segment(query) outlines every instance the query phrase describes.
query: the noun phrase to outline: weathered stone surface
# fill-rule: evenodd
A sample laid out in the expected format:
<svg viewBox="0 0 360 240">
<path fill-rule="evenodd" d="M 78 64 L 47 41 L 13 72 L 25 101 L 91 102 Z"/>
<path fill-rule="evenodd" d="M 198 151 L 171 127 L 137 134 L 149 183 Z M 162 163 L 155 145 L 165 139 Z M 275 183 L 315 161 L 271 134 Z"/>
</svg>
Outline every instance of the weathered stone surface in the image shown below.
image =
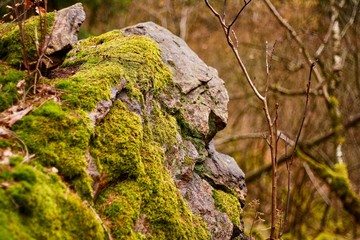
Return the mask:
<svg viewBox="0 0 360 240">
<path fill-rule="evenodd" d="M 52 28 L 50 39 L 48 46 L 45 53 L 47 55 L 50 57 L 51 61 L 44 59 L 44 63 L 47 69 L 56 67 L 61 64 L 64 59 L 66 55 L 78 41 L 78 32 L 80 28 L 86 17 L 85 12 L 81 3 L 78 3 L 66 8 L 58 11 L 55 16 L 55 21 Z"/>
<path fill-rule="evenodd" d="M 186 44 L 183 40 L 175 36 L 167 30 L 151 22 L 146 22 L 124 29 L 125 33 L 132 35 L 145 35 L 155 40 L 161 50 L 162 60 L 172 69 L 174 85 L 160 95 L 160 101 L 165 105 L 165 109 L 176 117 L 180 130 L 176 143 L 166 150 L 166 160 L 165 165 L 179 190 L 193 212 L 200 215 L 207 223 L 213 239 L 231 239 L 242 236 L 243 230 L 240 219 L 236 225 L 231 221 L 228 214 L 217 208 L 212 191 L 219 190 L 226 192 L 234 192 L 241 205 L 245 203 L 246 190 L 244 174 L 231 157 L 217 152 L 211 140 L 216 133 L 225 127 L 227 119 L 227 110 L 228 96 L 223 82 L 218 76 L 216 70 L 206 65 Z"/>
<path fill-rule="evenodd" d="M 216 151 L 213 142 L 211 142 L 208 147 L 209 157 L 205 161 L 204 165 L 206 178 L 215 185 L 219 188 L 223 188 L 235 191 L 242 205 L 244 205 L 246 196 L 247 190 L 245 182 L 245 176 L 243 172 L 239 167 L 236 162 L 233 158 L 227 155 L 220 153 Z"/>
<path fill-rule="evenodd" d="M 58 11 L 55 16 L 55 21 L 52 30 L 50 41 L 45 53 L 49 55 L 59 51 L 68 51 L 77 43 L 78 39 L 78 32 L 80 28 L 86 17 L 85 12 L 81 3 L 76 4 L 69 7 Z"/>
<path fill-rule="evenodd" d="M 212 196 L 213 187 L 209 183 L 202 179 L 195 173 L 189 182 L 180 182 L 178 185 L 182 194 L 187 201 L 191 210 L 195 213 L 200 215 L 207 223 L 211 233 L 212 233 L 212 239 L 231 239 L 233 232 L 233 225 L 230 220 L 228 215 L 216 209 L 214 200 Z"/>
<path fill-rule="evenodd" d="M 172 34 L 166 29 L 159 26 L 151 22 L 143 23 L 124 29 L 125 33 L 129 34 L 144 35 L 151 37 L 160 46 L 163 61 L 170 67 L 173 72 L 173 81 L 180 87 L 172 89 L 171 94 L 162 94 L 162 100 L 168 108 L 179 111 L 182 117 L 192 130 L 196 130 L 202 136 L 205 141 L 209 141 L 217 132 L 225 127 L 228 119 L 227 106 L 229 98 L 223 82 L 219 77 L 216 70 L 206 65 L 187 45 L 182 39 Z M 175 92 L 180 90 L 180 93 Z"/>
</svg>

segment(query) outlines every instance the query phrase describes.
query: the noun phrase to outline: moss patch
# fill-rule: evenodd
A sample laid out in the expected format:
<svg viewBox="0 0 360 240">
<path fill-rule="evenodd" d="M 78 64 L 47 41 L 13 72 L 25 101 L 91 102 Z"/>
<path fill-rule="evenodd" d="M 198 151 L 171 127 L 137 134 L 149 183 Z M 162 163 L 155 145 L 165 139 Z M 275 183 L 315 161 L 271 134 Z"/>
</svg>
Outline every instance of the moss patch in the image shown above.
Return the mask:
<svg viewBox="0 0 360 240">
<path fill-rule="evenodd" d="M 7 165 L 0 165 L 0 173 L 8 172 L 8 177 L 5 179 L 0 177 L 0 182 L 2 185 L 6 182 L 6 187 L 0 188 L 0 236 L 4 239 L 99 239 L 106 239 L 101 225 L 91 211 L 83 204 L 81 199 L 69 191 L 56 174 L 47 174 L 28 165 L 18 165 L 14 168 L 11 168 Z"/>
<path fill-rule="evenodd" d="M 166 113 L 162 110 L 161 109 L 157 102 L 154 101 L 152 110 L 151 115 L 151 122 L 150 120 L 151 127 L 151 131 L 154 141 L 155 141 L 166 147 L 167 149 L 176 144 L 177 142 L 177 131 L 179 130 L 177 124 L 176 118 Z"/>
<path fill-rule="evenodd" d="M 11 65 L 18 67 L 23 63 L 23 47 L 20 40 L 20 31 L 17 23 L 8 23 L 0 25 L 0 33 L 2 36 L 0 39 L 0 53 L 1 59 L 7 62 Z M 41 42 L 42 34 L 40 26 L 44 26 L 44 22 L 40 23 L 39 17 L 33 17 L 25 21 L 24 28 L 24 43 L 26 47 L 28 59 L 29 63 L 37 60 L 37 56 L 35 32 L 36 30 L 38 37 L 38 41 Z M 48 13 L 46 14 L 48 26 L 47 29 L 47 33 L 50 33 L 52 25 L 54 21 L 55 13 Z"/>
<path fill-rule="evenodd" d="M 225 213 L 228 215 L 231 221 L 234 225 L 239 226 L 240 224 L 240 219 L 241 213 L 240 208 L 241 210 L 240 204 L 236 196 L 226 193 L 220 190 L 213 190 L 213 196 L 215 203 L 216 208 Z"/>
<path fill-rule="evenodd" d="M 88 111 L 92 110 L 100 100 L 109 99 L 111 94 L 110 89 L 111 86 L 116 87 L 122 80 L 126 81 L 126 87 L 130 96 L 144 102 L 144 93 L 158 95 L 171 81 L 171 72 L 164 64 L 161 59 L 160 51 L 152 39 L 142 36 L 124 36 L 120 31 L 116 30 L 96 37 L 91 37 L 79 43 L 76 49 L 70 52 L 68 57 L 63 64 L 63 67 L 81 65 L 80 71 L 70 78 L 65 80 L 61 79 L 55 85 L 66 93 L 62 95 L 62 99 L 74 107 L 79 107 Z"/>
<path fill-rule="evenodd" d="M 18 82 L 26 77 L 26 73 L 21 71 L 19 71 L 9 67 L 6 65 L 0 62 L 0 112 L 10 107 L 13 103 L 17 101 L 20 97 L 17 91 L 17 87 L 16 86 Z"/>
<path fill-rule="evenodd" d="M 139 239 L 139 236 L 144 236 L 148 239 L 209 239 L 210 237 L 205 223 L 200 217 L 191 213 L 176 187 L 173 183 L 171 178 L 165 167 L 163 167 L 164 156 L 162 148 L 155 142 L 143 143 L 141 151 L 142 160 L 145 166 L 145 173 L 140 175 L 135 179 L 128 179 L 109 188 L 100 196 L 96 204 L 101 216 L 105 219 L 113 235 L 117 239 Z M 141 213 L 145 217 L 145 221 L 148 225 L 140 227 L 146 232 L 137 232 L 135 225 Z"/>
<path fill-rule="evenodd" d="M 108 177 L 107 181 L 111 181 L 123 177 L 135 177 L 144 172 L 144 168 L 141 159 L 140 153 L 143 134 L 142 122 L 139 116 L 127 110 L 126 106 L 121 101 L 117 100 L 109 113 L 101 124 L 96 127 L 95 131 L 96 137 L 93 142 L 91 153 L 100 170 L 103 172 L 108 173 Z"/>
<path fill-rule="evenodd" d="M 82 196 L 91 196 L 91 180 L 86 171 L 86 162 L 85 155 L 92 131 L 89 120 L 86 114 L 80 111 L 74 111 L 64 108 L 54 101 L 49 101 L 31 114 L 25 117 L 12 128 L 27 145 L 31 153 L 35 154 L 36 160 L 45 166 L 54 166 L 59 169 L 60 173 L 65 177 Z"/>
</svg>

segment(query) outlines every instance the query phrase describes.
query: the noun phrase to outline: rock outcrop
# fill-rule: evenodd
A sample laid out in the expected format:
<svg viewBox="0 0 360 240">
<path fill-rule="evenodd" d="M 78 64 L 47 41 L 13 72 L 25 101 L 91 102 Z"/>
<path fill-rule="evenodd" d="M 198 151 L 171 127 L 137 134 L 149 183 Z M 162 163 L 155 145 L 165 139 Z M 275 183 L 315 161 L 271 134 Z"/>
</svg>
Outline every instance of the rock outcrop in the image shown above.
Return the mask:
<svg viewBox="0 0 360 240">
<path fill-rule="evenodd" d="M 85 239 L 245 239 L 241 216 L 246 194 L 244 175 L 232 158 L 216 151 L 212 141 L 215 134 L 226 126 L 228 96 L 223 82 L 218 76 L 216 70 L 206 65 L 182 40 L 156 24 L 147 22 L 80 41 L 68 54 L 62 66 L 51 73 L 52 79 L 45 79 L 42 84 L 50 84 L 55 90 L 53 98 L 35 106 L 33 111 L 10 128 L 0 127 L 0 157 L 8 160 L 0 162 L 0 211 L 1 233 L 14 239 L 35 238 L 53 238 L 72 239 L 77 235 Z M 4 87 L 20 80 L 23 76 L 4 63 L 0 63 L 5 74 L 20 76 L 0 80 Z M 2 60 L 12 63 L 8 56 Z"/>
<path fill-rule="evenodd" d="M 44 26 L 40 27 L 39 17 L 32 17 L 24 22 L 24 28 L 23 32 L 24 36 L 24 41 L 28 62 L 31 68 L 35 68 L 36 63 L 39 58 L 38 53 L 42 51 L 39 48 L 47 47 L 44 53 L 46 57 L 41 58 L 42 63 L 41 67 L 43 70 L 55 68 L 61 64 L 68 53 L 77 42 L 79 29 L 85 19 L 85 12 L 80 2 L 70 7 L 57 11 L 59 12 L 46 13 L 46 27 Z M 23 62 L 23 47 L 20 41 L 20 31 L 16 23 L 12 23 L 8 24 L 0 24 L 0 35 L 1 39 L 0 44 L 0 59 L 4 60 L 12 65 L 19 67 Z M 42 29 L 47 29 L 46 35 Z"/>
</svg>

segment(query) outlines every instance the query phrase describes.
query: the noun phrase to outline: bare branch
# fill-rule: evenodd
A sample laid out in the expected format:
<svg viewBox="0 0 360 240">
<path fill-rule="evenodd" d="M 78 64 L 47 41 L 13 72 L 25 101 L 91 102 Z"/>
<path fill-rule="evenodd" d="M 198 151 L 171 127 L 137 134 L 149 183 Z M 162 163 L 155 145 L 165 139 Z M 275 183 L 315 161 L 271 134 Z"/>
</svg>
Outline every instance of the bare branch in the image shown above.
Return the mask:
<svg viewBox="0 0 360 240">
<path fill-rule="evenodd" d="M 310 93 L 310 89 L 311 83 L 312 73 L 315 66 L 316 64 L 314 63 L 316 62 L 312 63 L 310 68 L 309 77 L 307 85 L 306 96 L 306 100 L 304 108 L 304 110 L 301 122 L 298 133 L 296 137 L 294 148 L 294 150 L 292 154 L 291 165 L 293 161 L 293 155 L 294 157 L 296 147 L 299 141 L 299 140 L 304 124 L 307 113 L 308 106 Z"/>
<path fill-rule="evenodd" d="M 294 90 L 285 88 L 278 85 L 270 85 L 269 88 L 270 90 L 278 93 L 283 95 L 290 96 L 305 96 L 307 94 L 306 90 Z M 308 93 L 311 95 L 315 95 L 313 96 L 320 95 L 319 91 L 313 90 L 312 90 Z"/>
<path fill-rule="evenodd" d="M 315 139 L 305 143 L 303 145 L 307 147 L 311 147 L 319 144 L 323 142 L 328 140 L 335 135 L 335 130 L 333 129 L 327 133 L 323 134 L 323 135 L 316 138 Z M 351 117 L 348 122 L 344 124 L 344 126 L 345 130 L 346 130 L 355 126 L 360 123 L 360 114 L 358 114 L 356 115 Z"/>
<path fill-rule="evenodd" d="M 315 54 L 315 58 L 319 58 L 325 48 L 325 47 L 329 41 L 333 27 L 335 20 L 334 18 L 331 18 L 331 21 L 329 27 L 325 36 L 322 44 L 320 45 Z"/>
<path fill-rule="evenodd" d="M 234 30 L 233 29 L 231 30 L 233 35 L 236 42 L 236 48 L 238 48 L 239 44 L 239 42 L 236 34 Z"/>
<path fill-rule="evenodd" d="M 319 184 L 314 174 L 311 170 L 309 166 L 306 162 L 303 162 L 303 165 L 305 170 L 311 181 L 322 198 L 327 205 L 330 205 L 330 200 L 326 195 L 326 194 Z"/>
<path fill-rule="evenodd" d="M 246 180 L 249 184 L 250 183 L 254 181 L 264 174 L 271 171 L 271 164 L 268 164 L 254 171 L 247 174 Z M 330 139 L 330 138 L 334 136 L 334 130 L 333 130 L 329 132 L 320 137 L 319 137 L 314 140 L 307 143 L 303 143 L 299 142 L 298 145 L 305 146 L 303 147 L 307 148 L 318 145 L 319 144 Z M 345 129 L 349 129 L 360 124 L 360 114 L 354 115 L 356 116 L 351 117 L 349 121 L 345 124 Z M 291 154 L 284 154 L 279 158 L 278 163 L 280 165 L 287 162 L 291 157 Z M 281 132 L 282 139 L 289 144 L 285 145 L 294 146 L 295 142 L 288 137 L 283 133 Z"/>
<path fill-rule="evenodd" d="M 239 10 L 237 14 L 233 20 L 228 26 L 229 29 L 232 27 L 239 17 L 240 15 L 247 6 L 247 5 L 251 3 L 252 0 L 246 1 L 244 0 L 244 4 L 242 8 Z"/>
<path fill-rule="evenodd" d="M 349 28 L 349 27 L 353 25 L 358 11 L 359 4 L 359 0 L 358 0 L 354 2 L 356 3 L 355 4 L 353 9 L 352 14 L 349 20 L 345 26 L 344 27 L 340 35 L 342 39 L 344 37 L 346 33 Z"/>
<path fill-rule="evenodd" d="M 283 230 L 282 228 L 281 235 L 283 233 L 287 224 L 287 220 L 289 212 L 290 202 L 291 182 L 291 169 L 294 159 L 294 157 L 296 150 L 304 124 L 307 113 L 308 104 L 310 95 L 310 90 L 312 73 L 316 63 L 312 63 L 310 69 L 309 78 L 307 83 L 306 98 L 303 115 L 302 118 L 300 126 L 298 132 L 290 159 L 290 162 L 286 162 L 287 170 L 288 174 L 287 183 L 287 193 L 286 208 L 285 212 Z"/>
<path fill-rule="evenodd" d="M 280 14 L 270 0 L 263 0 L 271 12 L 276 18 L 283 27 L 285 27 L 299 46 L 309 66 L 315 61 L 313 60 L 312 60 L 311 56 L 305 46 L 305 45 L 298 35 L 297 33 L 291 26 Z M 319 70 L 315 67 L 314 72 L 316 78 L 320 84 L 322 84 L 326 81 Z M 329 101 L 329 95 L 326 87 L 323 86 L 322 90 L 326 101 Z"/>
<path fill-rule="evenodd" d="M 232 25 L 231 23 L 228 27 L 225 23 L 225 19 L 221 18 L 220 14 L 215 10 L 209 2 L 208 0 L 204 0 L 206 4 L 213 13 L 218 19 L 222 27 L 227 39 L 228 44 L 231 48 L 245 76 L 248 83 L 255 94 L 262 102 L 265 98 L 260 93 L 256 87 L 247 70 L 239 54 L 237 49 L 234 45 L 230 37 L 229 32 L 230 29 Z M 245 4 L 239 12 L 240 14 L 246 6 L 251 2 L 251 0 L 247 2 L 245 2 Z M 236 20 L 239 16 L 237 14 Z"/>
<path fill-rule="evenodd" d="M 228 1 L 224 0 L 223 9 L 223 14 L 222 18 L 225 19 L 226 15 L 226 12 L 227 2 Z"/>
<path fill-rule="evenodd" d="M 257 139 L 264 138 L 264 134 L 265 136 L 269 133 L 267 132 L 258 132 L 256 133 L 247 133 L 239 134 L 235 136 L 230 136 L 230 137 L 218 140 L 215 140 L 216 145 L 227 144 L 231 142 L 237 141 L 243 139 Z"/>
</svg>

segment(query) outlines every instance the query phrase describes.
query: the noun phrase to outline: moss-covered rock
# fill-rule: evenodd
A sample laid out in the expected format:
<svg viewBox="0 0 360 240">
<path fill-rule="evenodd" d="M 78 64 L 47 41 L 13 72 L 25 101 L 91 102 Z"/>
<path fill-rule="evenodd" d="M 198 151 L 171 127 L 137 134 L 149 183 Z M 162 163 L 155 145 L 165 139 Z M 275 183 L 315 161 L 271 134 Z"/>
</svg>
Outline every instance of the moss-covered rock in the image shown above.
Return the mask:
<svg viewBox="0 0 360 240">
<path fill-rule="evenodd" d="M 190 131 L 191 127 L 178 110 L 165 105 L 163 95 L 171 96 L 170 90 L 179 87 L 172 81 L 172 72 L 163 62 L 161 52 L 156 42 L 146 36 L 126 35 L 118 29 L 96 37 L 91 37 L 78 43 L 68 56 L 61 68 L 65 71 L 70 68 L 77 71 L 65 77 L 53 79 L 47 83 L 55 87 L 60 96 L 34 107 L 33 111 L 14 125 L 11 130 L 18 140 L 0 138 L 0 148 L 13 149 L 14 154 L 7 163 L 0 165 L 0 179 L 5 185 L 0 191 L 0 208 L 9 210 L 0 213 L 0 222 L 7 225 L 0 230 L 6 237 L 12 232 L 16 233 L 12 239 L 103 239 L 107 233 L 101 224 L 105 225 L 113 239 L 210 239 L 214 236 L 218 239 L 227 239 L 234 235 L 234 228 L 240 225 L 240 204 L 237 196 L 218 190 L 207 184 L 199 184 L 203 181 L 194 171 L 195 163 L 201 168 L 204 161 L 215 156 L 215 149 L 209 150 L 208 142 L 198 130 Z M 193 179 L 197 182 L 190 187 L 202 186 L 208 188 L 200 196 L 206 196 L 210 205 L 203 209 L 213 209 L 221 213 L 221 219 L 228 219 L 219 224 L 213 215 L 208 215 L 211 219 L 204 219 L 200 211 L 183 196 L 184 188 Z M 89 201 L 99 215 L 100 221 L 84 203 L 83 199 Z M 214 234 L 223 222 L 229 223 L 220 234 Z M 7 61 L 18 64 L 16 58 L 9 55 Z M 193 142 L 186 147 L 182 146 L 184 141 Z M 186 167 L 187 171 L 176 171 L 182 166 Z M 27 151 L 34 156 L 29 162 Z M 176 172 L 180 175 L 178 179 L 173 178 Z M 220 124 L 211 134 L 220 129 Z M 26 145 L 27 149 L 22 149 L 22 144 Z M 10 82 L 17 83 L 18 78 Z M 45 228 L 39 228 L 41 222 Z"/>
<path fill-rule="evenodd" d="M 3 186 L 0 190 L 0 235 L 2 239 L 73 239 L 106 239 L 103 229 L 93 213 L 82 201 L 78 196 L 68 190 L 61 180 L 56 174 L 49 172 L 45 172 L 34 166 L 18 164 L 16 167 L 0 166 L 0 185 Z M 5 172 L 7 172 L 7 176 L 3 177 Z"/>
<path fill-rule="evenodd" d="M 65 178 L 82 196 L 91 197 L 91 180 L 86 171 L 86 162 L 85 155 L 92 131 L 89 120 L 86 114 L 80 110 L 71 110 L 64 107 L 53 101 L 48 101 L 30 115 L 26 116 L 12 128 L 25 143 L 30 151 L 37 156 L 35 160 L 48 167 L 52 166 L 56 167 Z"/>
<path fill-rule="evenodd" d="M 236 226 L 240 226 L 241 211 L 240 204 L 236 196 L 229 194 L 226 193 L 220 190 L 213 190 L 213 195 L 215 202 L 215 206 L 221 211 L 226 213 L 229 217 L 232 223 Z"/>
</svg>

